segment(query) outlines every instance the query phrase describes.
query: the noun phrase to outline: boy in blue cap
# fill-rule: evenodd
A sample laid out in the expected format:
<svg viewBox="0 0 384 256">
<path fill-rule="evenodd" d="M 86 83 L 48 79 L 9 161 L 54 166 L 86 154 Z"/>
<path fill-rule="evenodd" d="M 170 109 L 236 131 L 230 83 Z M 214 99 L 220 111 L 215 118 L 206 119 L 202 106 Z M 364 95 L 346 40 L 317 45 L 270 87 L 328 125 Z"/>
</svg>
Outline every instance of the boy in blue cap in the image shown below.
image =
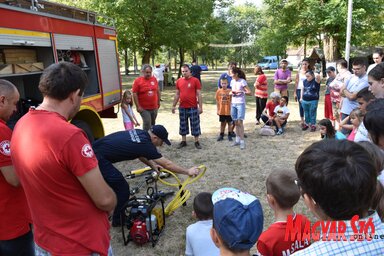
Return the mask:
<svg viewBox="0 0 384 256">
<path fill-rule="evenodd" d="M 258 199 L 254 196 L 234 188 L 221 188 L 213 193 L 212 200 L 214 205 L 213 222 L 213 226 L 211 230 L 211 237 L 213 241 L 220 250 L 220 255 L 225 255 L 229 254 L 234 255 L 250 255 L 250 249 L 253 247 L 261 233 L 263 228 L 263 213 L 261 205 Z"/>
</svg>

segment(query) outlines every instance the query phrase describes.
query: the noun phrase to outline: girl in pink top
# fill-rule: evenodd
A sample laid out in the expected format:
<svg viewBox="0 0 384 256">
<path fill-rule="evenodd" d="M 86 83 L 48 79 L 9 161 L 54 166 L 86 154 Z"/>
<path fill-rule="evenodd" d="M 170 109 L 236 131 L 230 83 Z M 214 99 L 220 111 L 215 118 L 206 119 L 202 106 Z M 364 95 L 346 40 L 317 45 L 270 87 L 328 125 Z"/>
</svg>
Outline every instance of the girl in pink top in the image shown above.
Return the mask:
<svg viewBox="0 0 384 256">
<path fill-rule="evenodd" d="M 344 119 L 340 124 L 340 127 L 346 129 L 352 130 L 350 134 L 348 135 L 347 139 L 351 141 L 354 141 L 355 136 L 359 126 L 360 126 L 360 124 L 363 120 L 363 116 L 360 109 L 356 108 L 357 109 L 352 110 L 349 116 Z"/>
</svg>

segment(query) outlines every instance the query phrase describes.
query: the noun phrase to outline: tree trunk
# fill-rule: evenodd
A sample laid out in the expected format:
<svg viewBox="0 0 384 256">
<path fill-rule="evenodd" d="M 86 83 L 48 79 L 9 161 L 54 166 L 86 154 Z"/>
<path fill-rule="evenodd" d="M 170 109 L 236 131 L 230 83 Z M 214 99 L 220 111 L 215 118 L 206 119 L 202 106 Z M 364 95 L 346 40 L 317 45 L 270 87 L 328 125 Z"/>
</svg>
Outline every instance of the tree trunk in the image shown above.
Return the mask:
<svg viewBox="0 0 384 256">
<path fill-rule="evenodd" d="M 338 39 L 337 37 L 327 36 L 323 39 L 324 50 L 325 59 L 330 62 L 333 62 L 339 59 L 340 59 L 341 56 L 339 48 Z"/>
<path fill-rule="evenodd" d="M 134 74 L 136 74 L 138 69 L 137 64 L 137 55 L 135 50 L 134 53 Z"/>
<path fill-rule="evenodd" d="M 182 77 L 181 76 L 181 68 L 184 63 L 184 49 L 180 47 L 179 50 L 180 63 L 178 73 L 178 78 Z"/>
<path fill-rule="evenodd" d="M 303 58 L 306 58 L 307 54 L 307 38 L 304 39 L 304 43 L 303 56 L 304 54 Z"/>
<path fill-rule="evenodd" d="M 128 48 L 126 49 L 124 49 L 124 59 L 125 65 L 124 63 L 125 71 L 125 75 L 129 75 L 129 70 L 128 55 Z"/>
<path fill-rule="evenodd" d="M 142 65 L 145 64 L 150 64 L 151 50 L 143 50 L 142 55 L 143 53 L 142 61 Z"/>
</svg>

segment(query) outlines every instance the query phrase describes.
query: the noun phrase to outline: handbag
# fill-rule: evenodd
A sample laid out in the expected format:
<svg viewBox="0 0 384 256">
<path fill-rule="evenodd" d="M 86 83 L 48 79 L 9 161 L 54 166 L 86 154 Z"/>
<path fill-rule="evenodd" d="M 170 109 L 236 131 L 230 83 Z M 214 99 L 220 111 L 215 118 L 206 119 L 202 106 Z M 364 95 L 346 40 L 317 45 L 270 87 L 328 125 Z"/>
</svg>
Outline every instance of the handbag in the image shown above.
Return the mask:
<svg viewBox="0 0 384 256">
<path fill-rule="evenodd" d="M 260 128 L 259 133 L 260 135 L 265 136 L 274 136 L 275 134 L 275 130 L 270 126 L 266 124 L 265 126 L 264 124 L 264 126 Z"/>
</svg>

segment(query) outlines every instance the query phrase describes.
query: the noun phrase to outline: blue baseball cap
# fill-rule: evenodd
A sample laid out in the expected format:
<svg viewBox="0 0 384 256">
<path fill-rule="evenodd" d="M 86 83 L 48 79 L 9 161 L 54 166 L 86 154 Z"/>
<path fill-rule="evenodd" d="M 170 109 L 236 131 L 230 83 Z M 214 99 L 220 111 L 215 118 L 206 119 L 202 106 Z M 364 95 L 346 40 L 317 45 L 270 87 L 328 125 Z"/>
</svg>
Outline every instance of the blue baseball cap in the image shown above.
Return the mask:
<svg viewBox="0 0 384 256">
<path fill-rule="evenodd" d="M 165 143 L 168 145 L 171 145 L 171 143 L 168 138 L 168 133 L 165 127 L 161 125 L 153 125 L 150 129 L 151 132 L 158 137 Z"/>
<path fill-rule="evenodd" d="M 212 201 L 214 205 L 213 222 L 213 226 L 223 240 L 228 245 L 229 249 L 242 250 L 247 250 L 253 247 L 260 235 L 263 229 L 263 212 L 262 207 L 258 199 L 252 195 L 241 191 L 235 188 L 221 188 L 213 193 L 212 197 Z"/>
</svg>

